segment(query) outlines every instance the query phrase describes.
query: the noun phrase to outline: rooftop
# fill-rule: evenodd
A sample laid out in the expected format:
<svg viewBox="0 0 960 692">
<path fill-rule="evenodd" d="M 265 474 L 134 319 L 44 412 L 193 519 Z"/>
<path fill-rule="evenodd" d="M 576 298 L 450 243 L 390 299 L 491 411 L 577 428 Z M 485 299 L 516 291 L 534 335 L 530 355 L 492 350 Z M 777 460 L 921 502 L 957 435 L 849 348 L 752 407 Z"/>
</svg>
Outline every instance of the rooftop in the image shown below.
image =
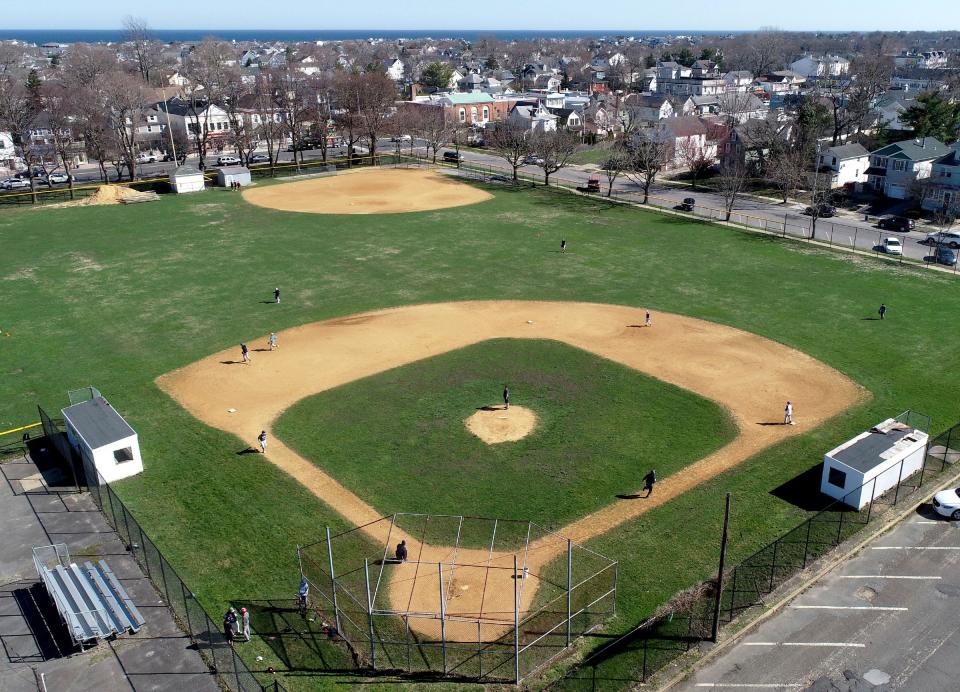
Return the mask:
<svg viewBox="0 0 960 692">
<path fill-rule="evenodd" d="M 90 400 L 67 407 L 62 410 L 64 417 L 93 450 L 127 438 L 137 434 L 115 409 L 103 397 L 95 397 Z"/>
<path fill-rule="evenodd" d="M 924 443 L 927 437 L 926 433 L 890 420 L 868 431 L 865 435 L 837 451 L 827 454 L 832 458 L 851 468 L 864 473 L 898 456 L 900 451 L 919 443 Z"/>
</svg>

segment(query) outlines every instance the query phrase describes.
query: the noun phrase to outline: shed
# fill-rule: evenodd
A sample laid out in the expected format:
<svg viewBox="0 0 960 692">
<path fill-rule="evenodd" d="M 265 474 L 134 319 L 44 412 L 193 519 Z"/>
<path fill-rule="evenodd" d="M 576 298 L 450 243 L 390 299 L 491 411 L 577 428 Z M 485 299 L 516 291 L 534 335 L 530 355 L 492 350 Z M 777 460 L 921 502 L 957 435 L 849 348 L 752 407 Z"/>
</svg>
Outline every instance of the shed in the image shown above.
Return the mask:
<svg viewBox="0 0 960 692">
<path fill-rule="evenodd" d="M 205 180 L 203 174 L 196 166 L 185 164 L 176 168 L 174 172 L 170 175 L 169 182 L 175 193 L 184 193 L 202 191 L 205 189 Z"/>
<path fill-rule="evenodd" d="M 91 462 L 107 483 L 135 475 L 144 471 L 136 433 L 118 412 L 101 396 L 95 396 L 89 400 L 61 409 L 70 443 L 75 447 L 86 462 Z"/>
<path fill-rule="evenodd" d="M 825 455 L 821 484 L 821 492 L 859 510 L 922 468 L 928 437 L 927 433 L 897 420 L 890 418 L 838 446 Z"/>
<path fill-rule="evenodd" d="M 231 183 L 238 183 L 242 186 L 250 185 L 251 181 L 250 171 L 247 167 L 241 166 L 227 166 L 218 169 L 217 174 L 217 184 L 224 187 L 229 187 Z"/>
</svg>

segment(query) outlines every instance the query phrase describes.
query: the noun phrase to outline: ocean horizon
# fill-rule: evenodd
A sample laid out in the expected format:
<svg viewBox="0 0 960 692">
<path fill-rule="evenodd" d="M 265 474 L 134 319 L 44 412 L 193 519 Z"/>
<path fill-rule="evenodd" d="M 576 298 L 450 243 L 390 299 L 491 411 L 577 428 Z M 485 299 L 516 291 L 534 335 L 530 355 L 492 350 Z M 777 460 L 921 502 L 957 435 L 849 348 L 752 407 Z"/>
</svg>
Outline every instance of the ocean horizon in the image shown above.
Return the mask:
<svg viewBox="0 0 960 692">
<path fill-rule="evenodd" d="M 156 39 L 166 43 L 199 41 L 209 37 L 238 42 L 257 41 L 299 42 L 380 39 L 388 40 L 429 38 L 438 39 L 461 39 L 472 43 L 482 36 L 495 36 L 501 40 L 545 39 L 553 38 L 568 39 L 610 36 L 675 36 L 680 35 L 719 36 L 745 32 L 741 30 L 699 30 L 687 29 L 665 30 L 559 30 L 553 31 L 531 30 L 457 30 L 453 29 L 409 30 L 393 30 L 265 29 L 261 30 L 237 29 L 156 29 L 151 32 Z M 16 40 L 39 45 L 46 43 L 106 43 L 123 41 L 123 29 L 49 29 L 0 30 L 0 40 Z"/>
</svg>

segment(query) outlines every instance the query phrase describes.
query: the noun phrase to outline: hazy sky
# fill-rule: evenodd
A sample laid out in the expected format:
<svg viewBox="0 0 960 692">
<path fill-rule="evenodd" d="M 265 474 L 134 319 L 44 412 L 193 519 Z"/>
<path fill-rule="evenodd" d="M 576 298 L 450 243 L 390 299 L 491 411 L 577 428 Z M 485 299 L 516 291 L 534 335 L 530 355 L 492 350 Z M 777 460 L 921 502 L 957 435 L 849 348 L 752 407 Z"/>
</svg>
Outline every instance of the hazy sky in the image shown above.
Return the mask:
<svg viewBox="0 0 960 692">
<path fill-rule="evenodd" d="M 153 28 L 226 29 L 468 29 L 611 30 L 627 32 L 632 29 L 755 29 L 767 25 L 789 30 L 909 30 L 916 29 L 939 30 L 960 29 L 960 1 L 948 0 L 738 0 L 723 2 L 699 0 L 670 1 L 608 0 L 598 4 L 584 0 L 483 0 L 479 3 L 433 0 L 363 0 L 359 2 L 335 2 L 331 0 L 166 0 L 159 2 L 131 2 L 127 0 L 47 0 L 40 4 L 10 0 L 0 5 L 0 35 L 4 29 L 107 29 L 119 27 L 123 17 L 129 14 L 145 17 Z"/>
</svg>

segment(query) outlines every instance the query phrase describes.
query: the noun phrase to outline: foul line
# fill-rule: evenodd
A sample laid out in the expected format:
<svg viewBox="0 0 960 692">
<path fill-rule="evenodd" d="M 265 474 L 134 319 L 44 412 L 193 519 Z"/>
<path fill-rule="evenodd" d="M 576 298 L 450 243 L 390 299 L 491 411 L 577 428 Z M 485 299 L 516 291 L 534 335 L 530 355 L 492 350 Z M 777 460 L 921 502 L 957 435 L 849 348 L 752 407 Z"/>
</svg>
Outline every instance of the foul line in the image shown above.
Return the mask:
<svg viewBox="0 0 960 692">
<path fill-rule="evenodd" d="M 775 689 L 798 688 L 804 686 L 798 683 L 696 683 L 694 687 L 711 688 L 752 688 Z"/>
<path fill-rule="evenodd" d="M 36 422 L 27 425 L 15 428 L 10 429 L 0 432 L 0 436 L 14 433 L 33 428 L 41 425 L 41 422 Z"/>
<path fill-rule="evenodd" d="M 960 546 L 872 546 L 871 550 L 960 550 Z"/>
<path fill-rule="evenodd" d="M 942 576 L 916 576 L 894 575 L 838 575 L 838 578 L 845 579 L 891 579 L 914 580 L 941 580 Z"/>
</svg>

